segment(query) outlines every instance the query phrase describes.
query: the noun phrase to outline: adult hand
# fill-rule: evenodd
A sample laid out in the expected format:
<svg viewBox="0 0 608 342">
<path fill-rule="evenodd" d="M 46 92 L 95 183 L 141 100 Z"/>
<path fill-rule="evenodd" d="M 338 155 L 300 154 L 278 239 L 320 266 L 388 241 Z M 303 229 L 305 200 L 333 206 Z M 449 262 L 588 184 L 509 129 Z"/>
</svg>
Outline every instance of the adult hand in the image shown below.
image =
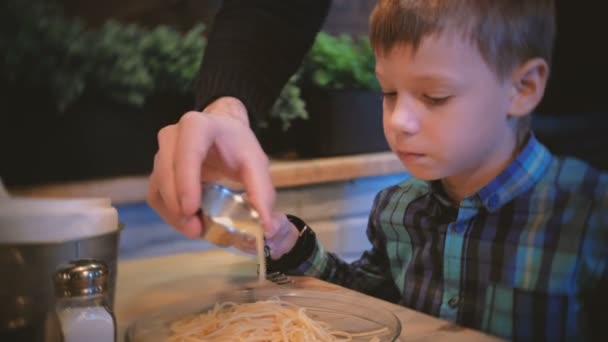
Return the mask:
<svg viewBox="0 0 608 342">
<path fill-rule="evenodd" d="M 222 97 L 213 102 L 201 112 L 192 111 L 184 114 L 178 123 L 164 127 L 158 133 L 159 149 L 155 156 L 153 170 L 149 180 L 148 203 L 167 222 L 189 237 L 200 236 L 204 228 L 198 214 L 201 198 L 201 182 L 226 178 L 243 183 L 250 202 L 257 210 L 266 230 L 272 229 L 272 210 L 274 206 L 275 194 L 268 168 L 269 161 L 250 127 L 246 108 L 240 100 L 232 97 Z"/>
</svg>

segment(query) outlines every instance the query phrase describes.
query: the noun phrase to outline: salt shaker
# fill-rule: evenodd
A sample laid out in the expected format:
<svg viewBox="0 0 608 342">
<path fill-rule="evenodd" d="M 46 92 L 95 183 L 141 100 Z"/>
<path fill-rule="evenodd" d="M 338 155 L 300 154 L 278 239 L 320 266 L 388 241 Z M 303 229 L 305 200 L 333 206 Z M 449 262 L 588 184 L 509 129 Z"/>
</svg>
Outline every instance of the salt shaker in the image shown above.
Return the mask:
<svg viewBox="0 0 608 342">
<path fill-rule="evenodd" d="M 102 261 L 91 259 L 84 259 L 71 262 L 61 267 L 55 274 L 53 278 L 56 296 L 55 309 L 53 313 L 55 323 L 61 336 L 60 340 L 64 342 L 115 342 L 117 337 L 116 326 L 116 320 L 107 303 L 108 268 Z"/>
</svg>

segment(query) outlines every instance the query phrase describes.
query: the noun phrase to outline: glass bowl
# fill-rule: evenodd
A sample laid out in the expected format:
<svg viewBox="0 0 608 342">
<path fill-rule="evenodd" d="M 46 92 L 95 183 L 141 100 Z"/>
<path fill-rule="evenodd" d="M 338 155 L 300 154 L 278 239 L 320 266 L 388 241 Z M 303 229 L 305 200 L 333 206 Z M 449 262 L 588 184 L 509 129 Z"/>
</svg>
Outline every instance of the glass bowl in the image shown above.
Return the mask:
<svg viewBox="0 0 608 342">
<path fill-rule="evenodd" d="M 305 290 L 285 288 L 253 288 L 221 293 L 216 295 L 187 301 L 162 308 L 162 312 L 154 313 L 141 318 L 129 326 L 126 332 L 126 342 L 137 342 L 144 341 L 148 342 L 163 341 L 171 335 L 170 326 L 176 320 L 197 314 L 207 312 L 217 302 L 231 301 L 238 303 L 249 303 L 261 300 L 266 300 L 275 297 L 305 308 L 308 316 L 316 320 L 328 323 L 333 330 L 345 331 L 349 333 L 363 333 L 385 328 L 383 332 L 376 335 L 361 337 L 354 337 L 352 341 L 369 341 L 375 337 L 377 342 L 396 341 L 401 332 L 401 324 L 398 318 L 390 311 L 355 297 L 350 297 L 328 291 Z"/>
</svg>

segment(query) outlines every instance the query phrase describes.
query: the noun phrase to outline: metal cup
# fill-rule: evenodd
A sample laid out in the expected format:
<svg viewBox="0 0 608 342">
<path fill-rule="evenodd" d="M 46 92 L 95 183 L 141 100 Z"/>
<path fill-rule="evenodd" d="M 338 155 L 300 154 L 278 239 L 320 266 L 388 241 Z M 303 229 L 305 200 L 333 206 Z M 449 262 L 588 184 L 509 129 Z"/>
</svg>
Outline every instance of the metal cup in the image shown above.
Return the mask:
<svg viewBox="0 0 608 342">
<path fill-rule="evenodd" d="M 10 197 L 0 199 L 0 341 L 44 341 L 45 322 L 48 312 L 53 310 L 55 297 L 52 278 L 58 266 L 70 260 L 93 258 L 103 261 L 109 269 L 107 281 L 107 305 L 113 308 L 120 234 L 122 227 L 118 221 L 118 214 L 109 199 L 51 199 Z"/>
<path fill-rule="evenodd" d="M 248 202 L 244 194 L 235 191 L 222 185 L 215 183 L 204 183 L 202 187 L 201 212 L 201 218 L 205 228 L 201 237 L 206 240 L 218 246 L 223 247 L 234 246 L 240 249 L 247 249 L 254 245 L 257 234 L 262 234 L 263 228 L 259 220 L 259 214 Z"/>
</svg>

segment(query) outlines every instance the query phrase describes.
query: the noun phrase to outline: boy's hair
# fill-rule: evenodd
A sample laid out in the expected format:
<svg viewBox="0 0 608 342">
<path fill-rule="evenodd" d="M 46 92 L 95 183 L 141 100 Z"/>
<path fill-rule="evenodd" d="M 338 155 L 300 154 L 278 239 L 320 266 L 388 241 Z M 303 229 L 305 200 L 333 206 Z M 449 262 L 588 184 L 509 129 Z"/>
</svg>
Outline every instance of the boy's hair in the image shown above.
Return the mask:
<svg viewBox="0 0 608 342">
<path fill-rule="evenodd" d="M 461 34 L 478 48 L 482 57 L 502 81 L 513 69 L 531 58 L 542 58 L 550 65 L 556 28 L 555 19 L 555 6 L 553 0 L 379 0 L 371 16 L 370 23 L 370 41 L 376 53 L 388 53 L 396 44 L 411 44 L 415 51 L 423 38 L 429 35 L 447 32 Z"/>
</svg>

